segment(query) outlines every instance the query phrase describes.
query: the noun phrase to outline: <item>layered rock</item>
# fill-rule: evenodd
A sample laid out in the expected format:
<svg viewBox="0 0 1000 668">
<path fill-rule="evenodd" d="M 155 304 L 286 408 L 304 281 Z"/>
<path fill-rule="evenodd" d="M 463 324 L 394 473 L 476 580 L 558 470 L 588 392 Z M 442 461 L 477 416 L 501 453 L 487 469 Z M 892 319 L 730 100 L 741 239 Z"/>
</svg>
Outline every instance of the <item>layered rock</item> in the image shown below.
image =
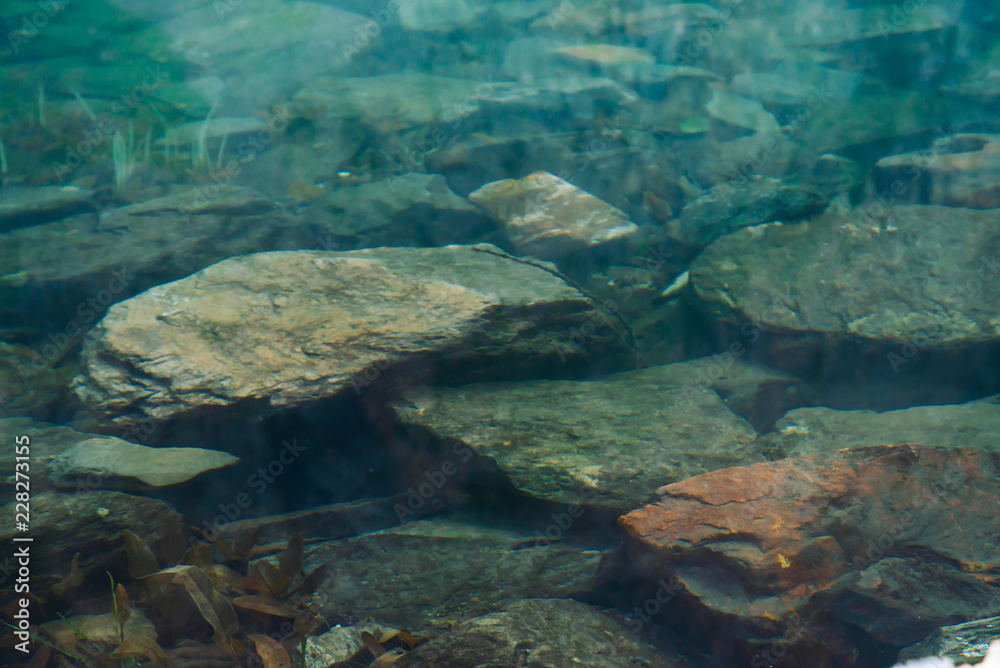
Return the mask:
<svg viewBox="0 0 1000 668">
<path fill-rule="evenodd" d="M 698 629 L 714 628 L 717 648 L 723 646 L 718 629 L 740 629 L 721 637 L 735 643 L 730 659 L 766 661 L 773 665 L 853 665 L 859 649 L 871 651 L 881 644 L 902 647 L 921 639 L 938 626 L 992 614 L 1000 604 L 1000 589 L 991 573 L 1000 566 L 1000 552 L 994 540 L 1000 521 L 992 510 L 999 500 L 995 480 L 1000 468 L 996 455 L 968 449 L 894 445 L 858 448 L 709 473 L 661 488 L 658 502 L 627 514 L 619 522 L 628 535 L 626 564 L 644 569 L 644 577 L 670 576 L 678 598 L 665 614 Z"/>
<path fill-rule="evenodd" d="M 939 138 L 930 149 L 884 157 L 876 163 L 873 178 L 876 191 L 908 202 L 980 209 L 1000 207 L 1000 135 L 976 134 L 960 134 Z"/>
<path fill-rule="evenodd" d="M 572 600 L 531 598 L 514 603 L 499 611 L 469 621 L 402 656 L 395 664 L 403 668 L 460 668 L 489 665 L 562 666 L 586 665 L 595 668 L 632 668 L 636 666 L 655 666 L 665 668 L 678 668 L 689 665 L 685 660 L 656 650 L 626 631 L 619 621 L 591 606 Z"/>
<path fill-rule="evenodd" d="M 425 427 L 444 439 L 458 439 L 478 454 L 492 458 L 517 489 L 535 497 L 560 503 L 602 506 L 624 512 L 647 501 L 661 485 L 715 469 L 763 461 L 753 446 L 757 434 L 751 425 L 727 409 L 721 398 L 687 365 L 670 365 L 610 376 L 594 381 L 537 381 L 472 385 L 456 388 L 429 388 L 408 392 L 396 410 L 402 420 Z"/>
<path fill-rule="evenodd" d="M 599 560 L 606 552 L 559 541 L 539 541 L 525 533 L 501 528 L 486 528 L 447 518 L 432 518 L 348 539 L 313 544 L 305 565 L 306 572 L 332 558 L 337 565 L 317 590 L 323 598 L 323 615 L 337 616 L 348 610 L 359 617 L 372 617 L 382 623 L 410 629 L 440 629 L 503 605 L 531 596 L 569 597 L 591 589 Z"/>
<path fill-rule="evenodd" d="M 990 451 L 998 450 L 997 434 L 1000 430 L 1000 397 L 992 397 L 962 404 L 923 406 L 880 412 L 868 410 L 837 410 L 824 407 L 807 407 L 791 410 L 778 420 L 773 431 L 762 437 L 761 443 L 770 458 L 828 453 L 841 449 L 882 444 L 900 441 L 931 446 L 975 448 Z"/>
<path fill-rule="evenodd" d="M 849 213 L 835 212 L 795 225 L 770 224 L 738 231 L 714 242 L 691 264 L 690 280 L 696 305 L 720 324 L 719 346 L 752 339 L 751 356 L 797 373 L 851 381 L 846 392 L 877 402 L 891 400 L 872 388 L 893 384 L 915 401 L 948 400 L 947 392 L 962 393 L 961 400 L 994 391 L 1000 380 L 995 364 L 1000 344 L 1000 229 L 990 212 L 935 206 L 882 205 L 874 202 Z"/>
<path fill-rule="evenodd" d="M 99 417 L 120 425 L 179 417 L 197 408 L 230 407 L 244 401 L 268 403 L 276 410 L 365 389 L 374 384 L 524 377 L 580 373 L 591 360 L 606 368 L 624 367 L 631 352 L 618 322 L 548 268 L 514 261 L 492 246 L 423 249 L 383 248 L 340 253 L 316 251 L 264 253 L 225 260 L 183 280 L 161 285 L 113 307 L 84 343 L 85 369 L 74 385 L 79 396 Z"/>
<path fill-rule="evenodd" d="M 663 234 L 684 252 L 693 255 L 716 239 L 741 229 L 769 222 L 780 221 L 793 221 L 822 211 L 828 204 L 828 200 L 821 194 L 813 190 L 794 185 L 784 184 L 780 180 L 761 176 L 751 176 L 737 187 L 732 184 L 723 184 L 713 187 L 703 195 L 687 203 L 678 216 L 664 225 Z"/>
<path fill-rule="evenodd" d="M 470 200 L 479 205 L 504 226 L 509 237 L 519 253 L 556 261 L 594 251 L 607 244 L 621 243 L 638 233 L 638 227 L 629 221 L 624 213 L 548 172 L 537 172 L 518 180 L 508 179 L 486 184 L 469 195 Z"/>
<path fill-rule="evenodd" d="M 85 214 L 0 234 L 0 322 L 43 327 L 58 341 L 75 341 L 113 304 L 161 282 L 175 280 L 225 258 L 246 253 L 312 244 L 315 238 L 303 237 L 275 207 L 273 202 L 241 187 L 220 188 L 214 185 L 94 214 Z"/>
</svg>

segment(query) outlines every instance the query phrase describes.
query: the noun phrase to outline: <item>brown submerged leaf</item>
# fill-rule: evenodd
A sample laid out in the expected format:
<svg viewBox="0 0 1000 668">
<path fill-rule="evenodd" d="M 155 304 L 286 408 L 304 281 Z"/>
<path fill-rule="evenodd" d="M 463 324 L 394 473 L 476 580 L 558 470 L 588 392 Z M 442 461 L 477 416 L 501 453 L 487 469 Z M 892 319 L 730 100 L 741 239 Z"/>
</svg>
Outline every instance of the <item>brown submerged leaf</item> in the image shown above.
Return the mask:
<svg viewBox="0 0 1000 668">
<path fill-rule="evenodd" d="M 260 656 L 265 668 L 291 668 L 291 659 L 287 651 L 282 645 L 272 638 L 259 634 L 251 634 L 247 637 L 255 643 L 257 654 Z"/>
<path fill-rule="evenodd" d="M 374 635 L 367 631 L 362 631 L 361 635 L 361 639 L 364 643 L 367 649 L 377 658 L 386 653 L 385 648 L 380 644 L 379 640 L 374 637 Z"/>
<path fill-rule="evenodd" d="M 392 664 L 399 660 L 405 653 L 402 649 L 396 648 L 382 655 L 369 665 L 369 668 L 383 668 Z"/>
<path fill-rule="evenodd" d="M 162 570 L 158 574 L 173 574 L 173 582 L 184 586 L 204 619 L 211 625 L 214 631 L 213 640 L 234 652 L 232 634 L 236 632 L 239 626 L 235 610 L 229 600 L 216 591 L 210 578 L 200 569 L 195 566 L 183 565 Z"/>
<path fill-rule="evenodd" d="M 319 586 L 326 577 L 334 562 L 334 558 L 332 558 L 319 566 L 311 572 L 299 586 L 296 591 L 301 595 L 306 596 L 310 596 L 317 590 Z"/>
<path fill-rule="evenodd" d="M 148 544 L 129 529 L 125 529 L 122 534 L 124 539 L 128 561 L 129 574 L 135 579 L 154 573 L 159 570 L 159 564 Z"/>
<path fill-rule="evenodd" d="M 152 644 L 126 639 L 116 650 L 108 655 L 111 658 L 119 660 L 135 657 L 141 657 L 151 659 L 160 668 L 167 668 L 171 665 L 169 658 L 163 650 L 155 642 Z"/>
<path fill-rule="evenodd" d="M 249 532 L 238 531 L 232 540 L 232 545 L 230 554 L 227 558 L 238 561 L 245 564 L 248 561 L 261 532 L 261 528 L 258 527 Z"/>
<path fill-rule="evenodd" d="M 237 607 L 266 614 L 293 619 L 297 618 L 301 613 L 289 605 L 275 598 L 265 595 L 249 595 L 237 597 L 233 600 L 233 604 Z"/>
<path fill-rule="evenodd" d="M 266 584 L 269 591 L 272 595 L 278 598 L 283 598 L 286 590 L 292 579 L 285 575 L 276 567 L 268 561 L 260 560 L 255 563 L 254 567 Z"/>
<path fill-rule="evenodd" d="M 304 539 L 301 533 L 295 533 L 289 540 L 286 548 L 279 558 L 278 570 L 284 575 L 290 579 L 294 578 L 302 569 L 304 546 Z"/>
<path fill-rule="evenodd" d="M 117 608 L 119 624 L 123 626 L 128 620 L 132 610 L 129 598 L 125 587 L 120 583 L 116 585 L 114 592 L 116 608 Z"/>
<path fill-rule="evenodd" d="M 80 553 L 76 553 L 73 558 L 70 565 L 70 575 L 53 586 L 53 592 L 58 596 L 62 596 L 77 589 L 83 581 L 84 576 L 79 566 L 80 557 Z"/>
</svg>

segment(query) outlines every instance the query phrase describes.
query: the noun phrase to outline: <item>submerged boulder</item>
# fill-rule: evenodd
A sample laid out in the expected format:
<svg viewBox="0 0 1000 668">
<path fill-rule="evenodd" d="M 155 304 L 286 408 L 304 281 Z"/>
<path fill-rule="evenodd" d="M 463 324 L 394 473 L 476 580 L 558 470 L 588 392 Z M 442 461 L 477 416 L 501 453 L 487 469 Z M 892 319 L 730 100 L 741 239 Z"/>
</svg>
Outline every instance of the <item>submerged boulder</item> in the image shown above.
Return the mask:
<svg viewBox="0 0 1000 668">
<path fill-rule="evenodd" d="M 163 487 L 183 483 L 205 472 L 234 464 L 240 459 L 220 451 L 189 447 L 152 448 L 115 438 L 90 438 L 73 446 L 51 460 L 48 464 L 50 482 L 59 487 L 72 487 L 84 484 L 88 486 L 111 487 L 128 491 L 144 491 L 154 487 Z"/>
<path fill-rule="evenodd" d="M 718 468 L 764 461 L 754 450 L 756 433 L 751 425 L 725 407 L 723 400 L 686 365 L 667 365 L 586 381 L 539 381 L 478 384 L 455 388 L 437 388 L 408 392 L 396 410 L 404 421 L 426 427 L 441 438 L 458 439 L 478 454 L 490 457 L 519 490 L 539 498 L 560 503 L 602 506 L 624 512 L 648 501 L 659 486 Z"/>
<path fill-rule="evenodd" d="M 469 668 L 475 666 L 566 666 L 584 665 L 594 668 L 632 668 L 645 667 L 678 668 L 691 664 L 678 657 L 672 657 L 642 642 L 625 628 L 618 619 L 594 607 L 573 600 L 532 598 L 516 602 L 496 612 L 470 620 L 405 654 L 394 664 L 402 668 Z"/>
<path fill-rule="evenodd" d="M 315 237 L 302 231 L 269 200 L 251 190 L 239 187 L 217 188 L 213 185 L 96 213 L 83 214 L 0 234 L 0 323 L 37 327 L 51 333 L 50 340 L 64 351 L 101 317 L 108 306 L 164 281 L 175 280 L 230 256 L 289 247 L 298 248 L 315 242 Z"/>
<path fill-rule="evenodd" d="M 628 220 L 625 213 L 556 176 L 544 171 L 533 173 L 519 180 L 507 179 L 486 184 L 469 195 L 469 199 L 480 206 L 502 224 L 518 252 L 553 261 L 565 260 L 587 251 L 592 252 L 608 244 L 621 243 L 638 232 L 639 228 Z"/>
<path fill-rule="evenodd" d="M 795 225 L 768 224 L 741 230 L 715 241 L 691 264 L 690 281 L 695 305 L 719 325 L 719 347 L 741 338 L 740 331 L 751 330 L 758 334 L 749 356 L 794 373 L 831 382 L 842 380 L 847 395 L 839 405 L 861 405 L 857 397 L 869 397 L 872 407 L 890 408 L 893 401 L 912 404 L 963 400 L 993 392 L 1000 382 L 1000 260 L 1000 232 L 994 212 L 949 207 L 893 205 L 873 202 L 849 212 L 834 211 Z"/>
<path fill-rule="evenodd" d="M 695 630 L 711 628 L 718 648 L 731 628 L 731 665 L 750 660 L 763 665 L 856 666 L 855 657 L 879 646 L 902 647 L 918 641 L 939 626 L 993 614 L 1000 604 L 1000 586 L 990 574 L 1000 567 L 1000 552 L 994 539 L 1000 528 L 1000 517 L 993 511 L 1000 499 L 995 482 L 1000 466 L 996 454 L 962 448 L 935 448 L 901 444 L 858 448 L 712 472 L 661 488 L 659 501 L 625 515 L 619 522 L 628 536 L 619 569 L 636 568 L 640 578 L 654 579 L 668 575 L 677 598 L 664 615 Z"/>
<path fill-rule="evenodd" d="M 549 266 L 516 261 L 490 245 L 422 249 L 382 248 L 345 252 L 303 251 L 263 253 L 224 260 L 180 281 L 161 285 L 113 307 L 84 342 L 84 372 L 74 381 L 77 394 L 98 417 L 122 426 L 179 417 L 195 409 L 231 407 L 240 402 L 268 403 L 275 410 L 362 390 L 376 384 L 474 380 L 580 374 L 590 362 L 604 369 L 626 368 L 632 352 L 618 321 L 565 281 Z"/>
</svg>

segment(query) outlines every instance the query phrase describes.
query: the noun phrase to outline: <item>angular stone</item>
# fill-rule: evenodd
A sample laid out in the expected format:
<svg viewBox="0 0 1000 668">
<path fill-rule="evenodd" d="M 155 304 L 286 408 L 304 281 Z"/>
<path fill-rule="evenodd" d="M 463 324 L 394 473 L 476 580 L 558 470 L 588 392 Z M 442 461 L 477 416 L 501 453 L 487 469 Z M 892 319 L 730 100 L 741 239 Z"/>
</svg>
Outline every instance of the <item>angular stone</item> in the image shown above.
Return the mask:
<svg viewBox="0 0 1000 668">
<path fill-rule="evenodd" d="M 316 668 L 325 667 L 348 661 L 357 653 L 365 649 L 366 645 L 362 637 L 362 633 L 368 633 L 377 638 L 381 638 L 387 633 L 394 633 L 398 629 L 393 629 L 374 622 L 364 622 L 345 627 L 338 625 L 323 634 L 306 637 L 305 652 L 305 666 Z"/>
<path fill-rule="evenodd" d="M 956 663 L 972 661 L 979 662 L 985 657 L 987 648 L 994 642 L 1000 641 L 1000 617 L 991 617 L 954 625 L 944 626 L 919 643 L 901 650 L 898 657 L 901 662 L 935 656 L 950 659 Z M 991 668 L 985 665 L 978 668 Z"/>
<path fill-rule="evenodd" d="M 0 264 L 6 273 L 0 277 L 0 322 L 36 327 L 51 332 L 53 337 L 74 342 L 101 317 L 108 306 L 165 281 L 177 279 L 232 255 L 314 244 L 315 238 L 304 234 L 274 207 L 273 202 L 241 187 L 222 188 L 214 198 L 207 196 L 207 190 L 198 189 L 94 214 L 81 215 L 0 235 Z"/>
<path fill-rule="evenodd" d="M 144 491 L 152 487 L 162 487 L 183 483 L 202 473 L 234 464 L 240 459 L 224 452 L 193 447 L 177 448 L 152 448 L 115 438 L 90 438 L 75 445 L 50 460 L 48 464 L 50 481 L 58 487 L 72 488 L 81 484 L 91 487 L 95 486 L 131 491 Z"/>
<path fill-rule="evenodd" d="M 0 233 L 22 227 L 38 225 L 92 209 L 92 205 L 88 201 L 94 192 L 73 186 L 45 186 L 34 188 L 6 188 L 0 206 Z"/>
<path fill-rule="evenodd" d="M 496 81 L 491 77 L 465 79 L 408 71 L 367 77 L 316 76 L 294 95 L 290 108 L 293 114 L 319 113 L 333 118 L 360 119 L 381 129 L 392 132 L 416 128 L 424 130 L 424 134 L 409 143 L 402 155 L 396 156 L 406 171 L 414 167 L 412 154 L 437 148 L 460 133 L 493 130 L 497 118 L 509 119 L 504 128 L 509 132 L 519 127 L 553 127 L 563 131 L 576 127 L 589 127 L 595 118 L 601 117 L 608 105 L 628 105 L 636 97 L 617 82 L 602 78 L 573 76 L 537 78 L 530 86 L 510 81 Z M 574 109 L 572 118 L 566 118 L 565 108 Z"/>
<path fill-rule="evenodd" d="M 493 232 L 496 228 L 483 212 L 450 190 L 444 177 L 438 174 L 413 173 L 356 186 L 339 188 L 312 202 L 310 208 L 328 212 L 328 216 L 308 215 L 319 235 L 332 241 L 337 249 L 349 250 L 358 248 L 384 246 L 439 246 L 472 242 Z"/>
<path fill-rule="evenodd" d="M 873 179 L 876 190 L 882 193 L 898 194 L 902 200 L 915 203 L 984 209 L 1000 207 L 1000 135 L 976 134 L 959 134 L 939 138 L 930 149 L 885 157 L 876 162 Z"/>
<path fill-rule="evenodd" d="M 818 360 L 826 360 L 820 371 L 825 379 L 850 378 L 848 391 L 858 396 L 859 377 L 870 379 L 871 385 L 863 389 L 887 409 L 906 396 L 913 403 L 942 403 L 972 399 L 971 385 L 980 396 L 1000 391 L 991 361 L 1000 338 L 1000 229 L 992 212 L 949 207 L 894 205 L 888 210 L 878 201 L 846 213 L 832 211 L 796 225 L 765 225 L 735 232 L 711 244 L 691 263 L 690 280 L 697 305 L 722 325 L 721 346 L 742 338 L 739 331 L 750 323 L 762 336 L 750 356 L 795 373 L 816 376 Z M 897 389 L 891 396 L 884 391 L 889 385 Z"/>
<path fill-rule="evenodd" d="M 962 404 L 923 406 L 880 412 L 868 410 L 837 410 L 824 407 L 804 407 L 791 410 L 775 424 L 774 431 L 765 435 L 762 440 L 773 457 L 796 456 L 829 453 L 840 449 L 903 442 L 929 446 L 960 447 L 993 451 L 1000 449 L 996 436 L 1000 431 L 1000 397 L 992 397 Z"/>
<path fill-rule="evenodd" d="M 548 172 L 536 172 L 519 180 L 508 179 L 484 185 L 469 195 L 469 199 L 480 206 L 505 226 L 508 236 L 520 253 L 551 260 L 563 260 L 570 256 L 593 250 L 605 244 L 624 241 L 638 232 L 638 227 L 629 221 L 624 213 Z"/>
<path fill-rule="evenodd" d="M 146 419 L 179 418 L 193 409 L 232 406 L 241 401 L 268 401 L 273 409 L 286 408 L 341 394 L 361 391 L 375 383 L 412 382 L 530 376 L 537 373 L 576 374 L 590 361 L 621 369 L 631 353 L 615 319 L 603 315 L 590 300 L 546 268 L 515 261 L 490 245 L 425 249 L 383 248 L 341 253 L 314 251 L 264 253 L 225 260 L 177 282 L 161 285 L 112 308 L 84 343 L 85 370 L 76 381 L 77 393 L 97 415 L 122 426 Z M 574 330 L 585 322 L 596 328 L 586 349 L 569 345 Z"/>
<path fill-rule="evenodd" d="M 587 45 L 563 47 L 557 50 L 557 53 L 573 60 L 588 63 L 606 64 L 625 63 L 653 63 L 654 59 L 647 53 L 639 49 L 631 47 L 625 47 L 607 44 L 591 44 Z"/>
<path fill-rule="evenodd" d="M 823 195 L 811 189 L 784 183 L 777 179 L 753 175 L 746 178 L 745 183 L 723 184 L 711 188 L 703 195 L 687 203 L 679 215 L 664 225 L 662 234 L 683 247 L 690 257 L 715 240 L 740 229 L 775 221 L 793 221 L 821 212 L 830 203 Z"/>
<path fill-rule="evenodd" d="M 632 557 L 674 577 L 679 584 L 684 616 L 694 627 L 711 619 L 714 628 L 734 628 L 714 645 L 734 644 L 729 663 L 761 657 L 763 650 L 784 658 L 787 666 L 807 655 L 809 665 L 839 665 L 866 642 L 859 629 L 871 640 L 901 647 L 917 641 L 941 624 L 983 616 L 1000 604 L 1000 585 L 986 575 L 1000 566 L 1000 549 L 992 538 L 1000 529 L 1000 516 L 992 510 L 1000 500 L 994 481 L 999 472 L 995 455 L 963 448 L 937 448 L 909 445 L 888 445 L 844 450 L 713 472 L 661 488 L 659 502 L 631 512 L 620 520 Z"/>
<path fill-rule="evenodd" d="M 773 114 L 766 110 L 760 102 L 734 94 L 719 87 L 713 87 L 711 100 L 707 103 L 705 108 L 712 117 L 730 124 L 756 132 L 772 132 L 778 130 L 778 123 Z"/>
<path fill-rule="evenodd" d="M 121 533 L 128 528 L 152 545 L 168 537 L 174 544 L 183 542 L 181 517 L 171 506 L 160 500 L 109 491 L 80 491 L 69 493 L 50 490 L 32 495 L 29 536 L 33 538 L 31 566 L 31 593 L 46 600 L 58 598 L 50 592 L 51 587 L 70 575 L 70 565 L 76 552 L 81 554 L 80 565 L 86 579 L 107 578 L 105 571 L 119 569 L 126 558 Z M 12 537 L 27 535 L 14 530 L 15 504 L 11 503 L 0 508 L 11 520 L 0 531 L 0 541 L 13 546 Z"/>
<path fill-rule="evenodd" d="M 360 618 L 370 617 L 383 624 L 414 630 L 446 628 L 462 619 L 529 596 L 569 596 L 589 589 L 604 550 L 583 547 L 564 541 L 553 541 L 508 529 L 488 528 L 446 517 L 419 520 L 398 527 L 343 540 L 312 544 L 304 565 L 306 572 L 333 558 L 336 568 L 319 587 L 323 614 L 337 615 L 348 609 Z"/>
<path fill-rule="evenodd" d="M 174 17 L 158 23 L 139 35 L 153 59 L 165 62 L 182 62 L 195 69 L 209 71 L 223 60 L 229 62 L 225 107 L 236 115 L 251 116 L 256 111 L 278 101 L 284 101 L 303 83 L 319 72 L 340 71 L 348 68 L 356 53 L 369 52 L 391 40 L 371 38 L 364 30 L 373 20 L 370 16 L 343 11 L 323 3 L 304 0 L 277 2 L 273 0 L 241 0 L 237 2 L 201 3 Z M 359 42 L 358 30 L 367 41 Z"/>
<path fill-rule="evenodd" d="M 679 656 L 661 652 L 626 630 L 620 620 L 583 603 L 571 600 L 530 598 L 509 605 L 499 611 L 468 621 L 407 653 L 393 664 L 402 668 L 467 668 L 471 666 L 568 666 L 585 665 L 592 668 L 635 668 L 639 667 L 678 668 L 691 665 Z"/>
<path fill-rule="evenodd" d="M 403 27 L 408 30 L 433 32 L 438 33 L 448 33 L 466 26 L 476 18 L 474 13 L 464 0 L 398 0 L 398 11 Z"/>
<path fill-rule="evenodd" d="M 606 506 L 622 513 L 647 501 L 659 486 L 713 469 L 764 461 L 752 448 L 757 434 L 750 425 L 727 409 L 720 398 L 707 386 L 698 384 L 694 369 L 674 364 L 587 381 L 540 381 L 470 385 L 458 388 L 425 389 L 409 393 L 396 409 L 402 420 L 426 427 L 442 438 L 461 440 L 478 454 L 492 458 L 517 489 L 539 498 L 562 503 Z"/>
</svg>

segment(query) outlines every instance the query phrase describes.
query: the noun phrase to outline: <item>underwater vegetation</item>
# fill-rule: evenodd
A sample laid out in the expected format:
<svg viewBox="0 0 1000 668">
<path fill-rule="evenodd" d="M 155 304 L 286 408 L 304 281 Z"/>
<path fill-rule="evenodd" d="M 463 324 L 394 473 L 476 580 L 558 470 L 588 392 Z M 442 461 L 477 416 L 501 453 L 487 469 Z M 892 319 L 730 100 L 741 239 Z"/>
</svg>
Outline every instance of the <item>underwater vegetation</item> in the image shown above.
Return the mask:
<svg viewBox="0 0 1000 668">
<path fill-rule="evenodd" d="M 55 612 L 59 619 L 31 627 L 30 634 L 39 649 L 23 668 L 70 665 L 86 668 L 128 668 L 146 666 L 169 668 L 212 666 L 291 668 L 305 665 L 306 638 L 331 626 L 316 607 L 316 590 L 333 565 L 331 560 L 306 573 L 302 570 L 304 539 L 300 533 L 291 537 L 275 562 L 252 556 L 259 531 L 240 534 L 228 541 L 215 537 L 193 542 L 176 566 L 163 567 L 163 553 L 176 552 L 177 545 L 164 545 L 159 558 L 148 543 L 128 529 L 122 533 L 131 581 L 127 585 L 115 582 L 110 573 L 109 612 L 68 616 Z M 378 637 L 367 631 L 360 632 L 364 647 L 345 660 L 331 665 L 340 668 L 388 666 L 425 639 L 403 631 L 389 631 Z M 78 553 L 72 562 L 69 576 L 52 591 L 63 601 L 70 600 L 84 583 Z M 211 644 L 198 643 L 211 630 Z M 45 609 L 56 607 L 35 599 Z"/>
</svg>

